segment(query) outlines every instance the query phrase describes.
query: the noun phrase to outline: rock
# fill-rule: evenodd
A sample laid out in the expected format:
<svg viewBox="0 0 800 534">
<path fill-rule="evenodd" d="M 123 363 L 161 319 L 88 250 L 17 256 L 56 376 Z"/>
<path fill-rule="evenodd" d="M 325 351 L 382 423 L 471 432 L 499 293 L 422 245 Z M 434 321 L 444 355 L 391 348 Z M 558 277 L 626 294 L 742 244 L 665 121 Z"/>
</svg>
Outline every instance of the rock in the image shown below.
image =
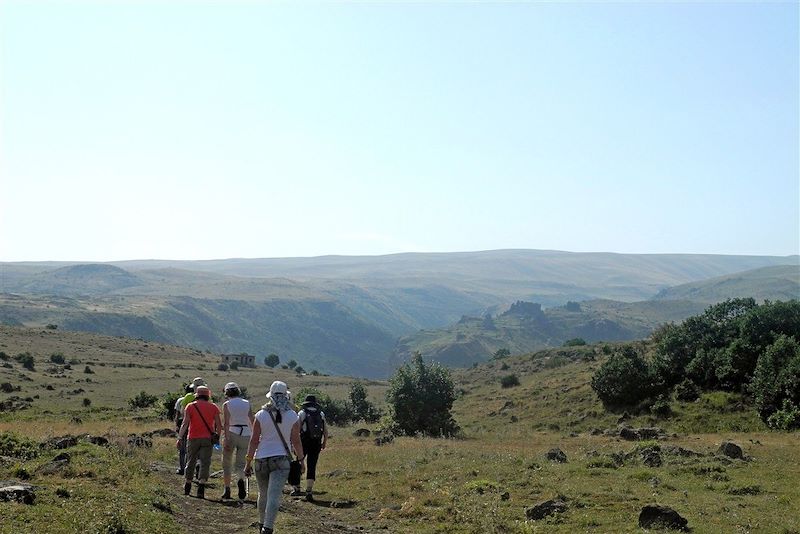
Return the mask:
<svg viewBox="0 0 800 534">
<path fill-rule="evenodd" d="M 657 427 L 633 428 L 626 425 L 621 425 L 619 428 L 619 436 L 624 439 L 629 441 L 650 440 L 664 438 L 666 434 L 663 429 Z"/>
<path fill-rule="evenodd" d="M 698 452 L 683 448 L 679 446 L 667 446 L 662 450 L 667 454 L 684 457 L 701 457 L 704 455 Z"/>
<path fill-rule="evenodd" d="M 52 460 L 55 462 L 63 461 L 67 463 L 71 462 L 71 455 L 67 452 L 63 452 L 59 454 Z"/>
<path fill-rule="evenodd" d="M 726 441 L 721 444 L 719 448 L 719 452 L 730 458 L 744 460 L 744 454 L 742 448 L 738 445 L 732 442 Z"/>
<path fill-rule="evenodd" d="M 641 455 L 642 461 L 646 466 L 651 467 L 660 467 L 662 464 L 662 458 L 659 452 L 654 450 L 647 449 L 647 450 L 642 451 Z"/>
<path fill-rule="evenodd" d="M 513 423 L 519 422 L 518 421 L 518 419 L 516 415 L 512 415 L 510 418 L 510 422 Z"/>
<path fill-rule="evenodd" d="M 145 436 L 141 436 L 134 434 L 128 435 L 127 443 L 129 446 L 136 447 L 152 448 L 152 439 Z"/>
<path fill-rule="evenodd" d="M 665 435 L 663 429 L 656 427 L 649 428 L 639 428 L 638 431 L 641 440 L 647 440 L 656 439 Z"/>
<path fill-rule="evenodd" d="M 29 505 L 34 505 L 35 495 L 32 486 L 25 484 L 15 484 L 13 485 L 8 485 L 0 488 L 0 501 L 14 501 Z"/>
<path fill-rule="evenodd" d="M 671 529 L 686 530 L 688 521 L 671 508 L 657 505 L 646 505 L 640 512 L 638 523 L 640 528 L 664 528 Z"/>
<path fill-rule="evenodd" d="M 75 437 L 67 435 L 69 436 L 55 437 L 50 439 L 44 442 L 43 445 L 44 448 L 55 449 L 64 449 L 73 447 L 78 444 L 78 439 Z"/>
<path fill-rule="evenodd" d="M 376 446 L 379 446 L 390 443 L 393 441 L 394 436 L 391 434 L 387 434 L 376 438 L 375 439 L 374 441 Z"/>
<path fill-rule="evenodd" d="M 603 431 L 597 428 L 592 428 L 590 432 L 591 435 L 594 436 L 602 435 L 603 433 Z"/>
<path fill-rule="evenodd" d="M 630 416 L 626 410 L 618 419 L 617 421 L 619 425 L 620 424 L 630 419 Z"/>
<path fill-rule="evenodd" d="M 169 428 L 164 428 L 158 430 L 147 432 L 142 435 L 146 438 L 151 438 L 155 436 L 160 437 L 177 437 L 177 433 L 173 429 Z"/>
<path fill-rule="evenodd" d="M 86 435 L 84 439 L 88 442 L 100 446 L 106 446 L 109 444 L 109 440 L 105 437 L 101 436 Z"/>
<path fill-rule="evenodd" d="M 532 520 L 537 520 L 542 519 L 547 516 L 565 512 L 567 510 L 567 506 L 562 500 L 548 500 L 532 507 L 526 509 L 525 511 L 527 519 Z"/>
<path fill-rule="evenodd" d="M 352 508 L 356 503 L 355 501 L 347 499 L 342 500 L 335 500 L 330 503 L 330 508 Z"/>
<path fill-rule="evenodd" d="M 619 429 L 619 436 L 623 439 L 630 441 L 636 441 L 640 439 L 638 432 L 634 429 L 629 427 L 623 427 Z"/>
<path fill-rule="evenodd" d="M 368 437 L 371 435 L 371 431 L 369 429 L 363 428 L 358 428 L 353 434 L 354 437 Z"/>
<path fill-rule="evenodd" d="M 567 463 L 567 457 L 565 453 L 558 448 L 553 448 L 546 453 L 546 458 L 551 461 L 559 463 Z"/>
<path fill-rule="evenodd" d="M 57 473 L 67 466 L 71 461 L 70 453 L 64 452 L 58 455 L 51 461 L 38 467 L 34 472 L 40 475 L 52 475 Z"/>
</svg>

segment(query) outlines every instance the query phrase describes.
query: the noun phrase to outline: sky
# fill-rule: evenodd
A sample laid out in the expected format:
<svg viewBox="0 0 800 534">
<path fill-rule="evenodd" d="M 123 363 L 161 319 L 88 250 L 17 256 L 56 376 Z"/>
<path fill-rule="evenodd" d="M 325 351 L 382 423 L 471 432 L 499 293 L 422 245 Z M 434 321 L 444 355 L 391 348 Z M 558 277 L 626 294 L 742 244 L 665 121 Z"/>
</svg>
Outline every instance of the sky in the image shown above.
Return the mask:
<svg viewBox="0 0 800 534">
<path fill-rule="evenodd" d="M 800 16 L 798 2 L 293 2 L 15 1 L 0 1 L 0 261 L 105 261 L 129 259 L 194 259 L 442 252 L 518 248 L 631 253 L 692 253 L 781 255 L 800 254 Z"/>
</svg>

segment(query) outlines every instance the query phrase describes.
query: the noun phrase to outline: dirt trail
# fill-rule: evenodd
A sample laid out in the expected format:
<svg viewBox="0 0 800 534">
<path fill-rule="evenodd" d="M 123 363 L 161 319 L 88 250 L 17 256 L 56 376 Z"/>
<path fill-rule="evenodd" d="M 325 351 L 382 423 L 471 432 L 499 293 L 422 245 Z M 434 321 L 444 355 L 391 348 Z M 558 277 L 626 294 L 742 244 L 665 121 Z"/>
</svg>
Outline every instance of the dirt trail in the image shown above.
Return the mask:
<svg viewBox="0 0 800 534">
<path fill-rule="evenodd" d="M 202 500 L 195 497 L 197 486 L 193 486 L 191 497 L 183 495 L 183 478 L 174 473 L 174 468 L 163 464 L 155 464 L 150 468 L 169 487 L 174 487 L 174 492 L 171 497 L 172 512 L 176 522 L 184 528 L 187 533 L 198 534 L 218 534 L 223 531 L 229 534 L 257 534 L 257 514 L 256 505 L 257 489 L 254 476 L 250 479 L 251 484 L 250 493 L 245 501 L 231 500 L 222 501 L 220 497 L 222 490 L 222 480 L 212 478 Z M 340 534 L 350 532 L 368 533 L 372 531 L 344 523 L 338 508 L 333 508 L 323 492 L 312 503 L 302 499 L 285 495 L 280 508 L 279 519 L 275 534 Z"/>
</svg>

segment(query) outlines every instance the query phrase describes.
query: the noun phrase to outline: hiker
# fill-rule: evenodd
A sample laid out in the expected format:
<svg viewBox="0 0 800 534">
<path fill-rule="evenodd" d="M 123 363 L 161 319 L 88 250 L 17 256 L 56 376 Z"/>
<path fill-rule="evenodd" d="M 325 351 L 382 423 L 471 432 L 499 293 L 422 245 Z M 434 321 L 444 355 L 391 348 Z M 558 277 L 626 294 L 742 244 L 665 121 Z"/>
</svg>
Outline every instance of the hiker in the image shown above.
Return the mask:
<svg viewBox="0 0 800 534">
<path fill-rule="evenodd" d="M 222 427 L 219 408 L 211 402 L 211 390 L 206 386 L 196 386 L 194 394 L 196 399 L 186 406 L 184 420 L 178 434 L 178 442 L 176 446 L 180 447 L 180 439 L 187 436 L 187 461 L 185 467 L 184 495 L 189 495 L 191 491 L 192 474 L 198 461 L 200 465 L 198 477 L 198 483 L 197 498 L 204 498 L 205 485 L 209 476 L 210 466 L 214 443 L 214 433 L 218 436 Z"/>
<path fill-rule="evenodd" d="M 221 499 L 231 499 L 230 490 L 232 474 L 232 467 L 235 467 L 237 476 L 238 498 L 243 501 L 247 495 L 244 472 L 245 458 L 251 435 L 251 429 L 254 418 L 249 401 L 241 398 L 241 390 L 235 382 L 229 382 L 224 387 L 224 395 L 228 399 L 223 405 L 223 434 L 224 438 L 223 455 L 223 469 L 224 491 Z"/>
<path fill-rule="evenodd" d="M 306 483 L 306 490 L 305 497 L 308 502 L 313 501 L 313 487 L 315 482 L 316 468 L 321 450 L 326 448 L 328 433 L 325 416 L 314 395 L 308 395 L 303 403 L 302 408 L 298 415 L 300 424 L 300 435 L 302 444 L 307 460 Z M 300 486 L 296 485 L 292 490 L 291 495 L 296 496 L 301 495 Z"/>
<path fill-rule="evenodd" d="M 185 411 L 185 407 L 183 403 L 185 396 L 191 393 L 193 398 L 194 388 L 193 384 L 187 384 L 185 387 L 185 395 L 178 398 L 174 406 L 175 418 L 175 427 L 177 433 L 179 431 L 183 421 Z M 182 439 L 179 448 L 179 464 L 175 474 L 183 475 L 186 461 L 186 440 Z"/>
<path fill-rule="evenodd" d="M 256 414 L 246 459 L 245 472 L 248 477 L 254 470 L 259 490 L 257 505 L 259 516 L 260 534 L 272 534 L 274 524 L 278 511 L 283 488 L 289 476 L 291 457 L 290 444 L 302 466 L 304 455 L 299 428 L 299 418 L 296 412 L 291 409 L 288 388 L 284 382 L 274 381 L 266 395 L 268 402 Z"/>
</svg>

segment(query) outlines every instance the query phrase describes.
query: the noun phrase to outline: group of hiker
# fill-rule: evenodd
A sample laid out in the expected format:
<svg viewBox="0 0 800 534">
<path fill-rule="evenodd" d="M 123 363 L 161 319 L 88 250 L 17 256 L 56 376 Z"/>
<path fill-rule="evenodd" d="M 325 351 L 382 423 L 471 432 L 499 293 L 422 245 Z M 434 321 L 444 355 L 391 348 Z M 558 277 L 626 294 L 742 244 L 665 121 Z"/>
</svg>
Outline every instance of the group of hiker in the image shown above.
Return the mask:
<svg viewBox="0 0 800 534">
<path fill-rule="evenodd" d="M 247 479 L 254 473 L 258 486 L 258 508 L 260 534 L 272 534 L 284 487 L 293 471 L 293 478 L 290 493 L 294 496 L 303 496 L 299 474 L 306 473 L 305 500 L 313 501 L 313 489 L 316 476 L 316 467 L 320 453 L 327 445 L 328 433 L 324 414 L 314 395 L 307 395 L 299 410 L 294 404 L 286 382 L 274 381 L 266 394 L 267 402 L 254 415 L 250 402 L 242 396 L 242 389 L 234 382 L 225 383 L 222 409 L 212 402 L 212 391 L 200 376 L 185 387 L 185 395 L 177 399 L 175 406 L 175 420 L 178 437 L 176 445 L 179 451 L 179 464 L 176 473 L 184 476 L 184 495 L 190 495 L 194 476 L 197 484 L 197 498 L 204 498 L 209 476 L 213 450 L 221 445 L 224 489 L 221 499 L 231 499 L 231 483 L 234 471 L 237 476 L 237 498 L 244 501 L 248 493 Z"/>
</svg>

